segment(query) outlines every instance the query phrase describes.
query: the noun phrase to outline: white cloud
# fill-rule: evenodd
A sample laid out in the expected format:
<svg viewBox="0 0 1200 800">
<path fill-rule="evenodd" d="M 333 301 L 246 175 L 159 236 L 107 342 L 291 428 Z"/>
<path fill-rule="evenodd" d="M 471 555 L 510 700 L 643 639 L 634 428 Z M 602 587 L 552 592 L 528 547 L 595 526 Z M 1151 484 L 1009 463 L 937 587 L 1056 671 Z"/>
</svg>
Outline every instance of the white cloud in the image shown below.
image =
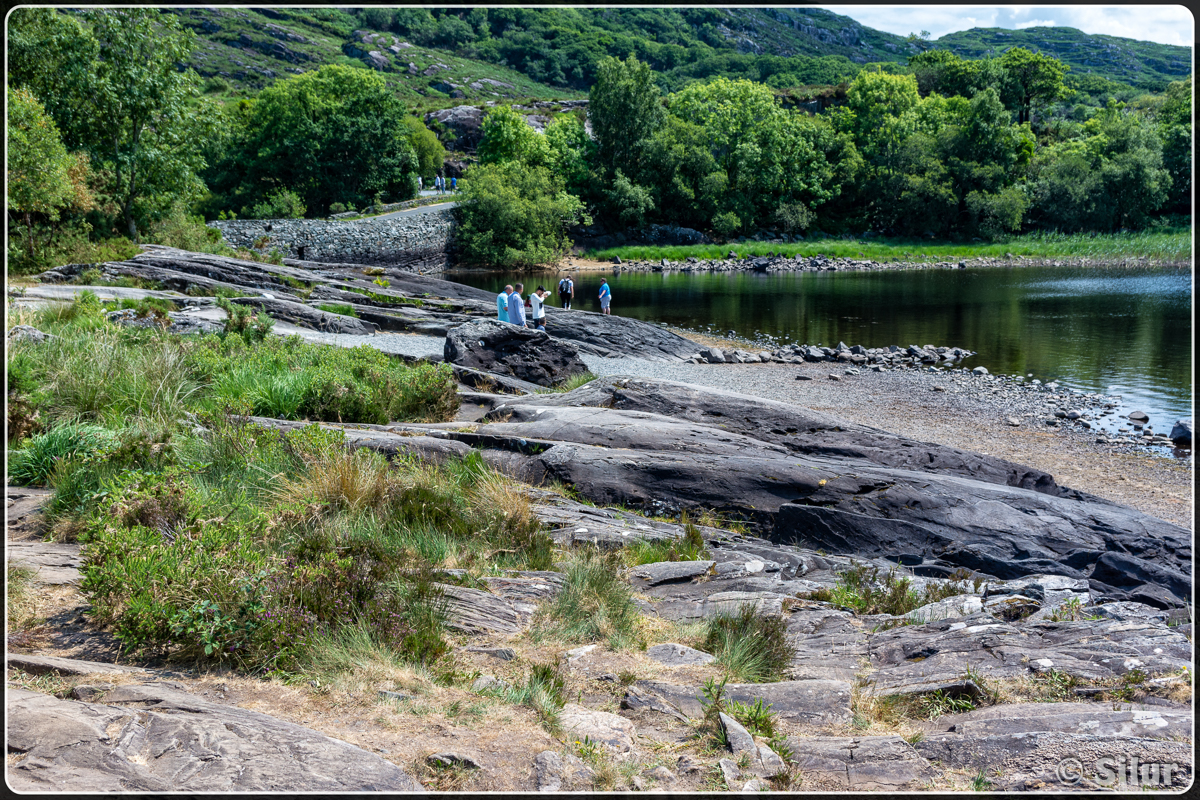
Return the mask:
<svg viewBox="0 0 1200 800">
<path fill-rule="evenodd" d="M 1045 27 L 1054 27 L 1057 23 L 1053 20 L 1031 20 L 1024 22 L 1018 22 L 1013 26 L 1017 29 L 1023 29 L 1042 26 Z"/>
<path fill-rule="evenodd" d="M 929 30 L 935 39 L 950 33 L 977 27 L 996 27 L 1019 29 L 1039 25 L 1076 28 L 1090 34 L 1103 34 L 1183 46 L 1193 46 L 1195 21 L 1190 11 L 1183 5 L 1129 5 L 1123 6 L 1079 5 L 1075 6 L 999 6 L 989 7 L 953 6 L 823 6 L 829 11 L 850 17 L 865 25 L 902 36 L 923 30 Z"/>
</svg>

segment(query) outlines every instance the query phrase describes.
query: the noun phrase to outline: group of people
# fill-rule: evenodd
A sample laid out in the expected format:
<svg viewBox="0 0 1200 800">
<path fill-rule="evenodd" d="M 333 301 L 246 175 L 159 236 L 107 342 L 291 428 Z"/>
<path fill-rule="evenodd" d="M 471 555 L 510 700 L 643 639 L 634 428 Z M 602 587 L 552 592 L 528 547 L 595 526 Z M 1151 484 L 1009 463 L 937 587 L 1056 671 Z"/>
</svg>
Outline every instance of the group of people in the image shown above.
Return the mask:
<svg viewBox="0 0 1200 800">
<path fill-rule="evenodd" d="M 441 193 L 449 192 L 456 193 L 457 189 L 457 177 L 450 177 L 448 183 L 446 178 L 438 174 L 434 179 L 434 191 Z M 418 185 L 419 191 L 424 191 L 424 185 L 423 178 L 418 175 Z"/>
<path fill-rule="evenodd" d="M 538 330 L 546 330 L 545 323 L 546 316 L 545 301 L 549 293 L 543 286 L 539 285 L 526 299 L 522 299 L 523 283 L 508 284 L 497 296 L 497 311 L 499 320 L 523 327 L 532 327 Z M 561 307 L 569 311 L 575 291 L 573 279 L 567 274 L 558 284 L 558 291 Z M 602 313 L 609 315 L 612 294 L 606 278 L 602 278 L 599 293 L 599 297 Z"/>
</svg>

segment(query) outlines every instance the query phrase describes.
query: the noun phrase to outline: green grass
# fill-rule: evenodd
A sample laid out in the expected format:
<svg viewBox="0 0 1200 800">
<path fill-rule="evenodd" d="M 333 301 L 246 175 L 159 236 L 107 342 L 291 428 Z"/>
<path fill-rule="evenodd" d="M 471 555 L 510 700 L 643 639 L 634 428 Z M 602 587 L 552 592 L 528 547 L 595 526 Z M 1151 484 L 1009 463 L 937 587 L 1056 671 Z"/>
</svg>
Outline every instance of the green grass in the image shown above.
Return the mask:
<svg viewBox="0 0 1200 800">
<path fill-rule="evenodd" d="M 961 569 L 947 582 L 929 584 L 919 592 L 912 587 L 911 579 L 898 574 L 895 567 L 880 577 L 880 567 L 855 562 L 850 567 L 838 573 L 838 581 L 832 589 L 822 588 L 808 594 L 808 599 L 830 602 L 863 615 L 884 614 L 900 616 L 926 605 L 951 597 L 978 591 L 982 580 L 972 578 L 969 572 Z"/>
<path fill-rule="evenodd" d="M 629 585 L 619 574 L 622 566 L 619 555 L 586 549 L 576 553 L 565 569 L 563 588 L 543 614 L 537 633 L 542 636 L 551 636 L 567 642 L 605 642 L 614 650 L 637 646 L 641 643 L 639 632 L 641 616 Z"/>
<path fill-rule="evenodd" d="M 668 247 L 630 246 L 587 252 L 585 257 L 608 261 L 619 255 L 623 260 L 682 261 L 688 257 L 704 259 L 724 259 L 732 249 L 740 256 L 765 256 L 772 253 L 789 257 L 823 255 L 828 257 L 883 262 L 933 262 L 974 258 L 1003 258 L 1009 254 L 1017 258 L 1044 259 L 1082 259 L 1101 261 L 1143 258 L 1158 262 L 1181 263 L 1191 260 L 1190 228 L 1168 227 L 1138 232 L 1106 234 L 1062 234 L 1054 232 L 1037 232 L 993 242 L 951 242 L 914 239 L 852 238 L 830 238 L 790 244 L 772 244 L 768 242 L 754 242 Z"/>
<path fill-rule="evenodd" d="M 710 618 L 706 635 L 701 649 L 714 655 L 716 665 L 723 668 L 729 678 L 742 682 L 758 683 L 782 680 L 790 663 L 793 651 L 786 641 L 786 625 L 780 616 L 758 614 L 752 605 L 745 605 L 738 612 L 720 614 Z"/>
<path fill-rule="evenodd" d="M 698 528 L 684 517 L 684 536 L 677 538 L 653 540 L 639 540 L 622 549 L 628 566 L 635 566 L 666 561 L 686 561 L 707 560 L 709 556 L 704 540 Z"/>
<path fill-rule="evenodd" d="M 357 318 L 358 316 L 353 307 L 349 304 L 329 303 L 318 304 L 317 308 L 330 313 Z"/>
</svg>

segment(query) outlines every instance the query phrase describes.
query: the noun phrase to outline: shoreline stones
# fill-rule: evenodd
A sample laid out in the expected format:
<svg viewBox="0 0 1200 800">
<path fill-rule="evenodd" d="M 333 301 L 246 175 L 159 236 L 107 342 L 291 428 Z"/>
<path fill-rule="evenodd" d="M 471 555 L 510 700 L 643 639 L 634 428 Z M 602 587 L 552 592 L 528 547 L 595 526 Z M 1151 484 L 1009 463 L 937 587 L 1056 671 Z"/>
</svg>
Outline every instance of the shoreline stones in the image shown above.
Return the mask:
<svg viewBox="0 0 1200 800">
<path fill-rule="evenodd" d="M 881 262 L 868 259 L 853 259 L 827 256 L 820 254 L 813 256 L 796 256 L 772 255 L 762 256 L 742 255 L 731 249 L 726 259 L 698 259 L 691 256 L 681 263 L 662 258 L 658 261 L 639 260 L 624 262 L 620 268 L 624 271 L 737 272 L 742 271 L 775 272 L 868 271 L 926 269 L 954 269 L 1026 266 L 1058 266 L 1081 265 L 1089 262 L 1084 258 L 1049 259 L 1043 258 L 997 258 L 981 257 L 968 260 L 909 261 Z M 1123 259 L 1113 262 L 1125 266 L 1191 266 L 1188 262 L 1160 262 L 1138 257 Z M 786 243 L 781 240 L 769 240 L 773 243 Z"/>
<path fill-rule="evenodd" d="M 768 350 L 749 351 L 738 348 L 727 350 L 716 347 L 705 348 L 684 360 L 688 363 L 811 363 L 829 361 L 855 366 L 878 365 L 885 367 L 931 365 L 935 364 L 952 365 L 977 353 L 963 348 L 930 345 L 910 345 L 905 348 L 896 345 L 880 348 L 866 348 L 860 345 L 848 346 L 842 341 L 834 348 L 804 344 L 791 344 Z"/>
</svg>

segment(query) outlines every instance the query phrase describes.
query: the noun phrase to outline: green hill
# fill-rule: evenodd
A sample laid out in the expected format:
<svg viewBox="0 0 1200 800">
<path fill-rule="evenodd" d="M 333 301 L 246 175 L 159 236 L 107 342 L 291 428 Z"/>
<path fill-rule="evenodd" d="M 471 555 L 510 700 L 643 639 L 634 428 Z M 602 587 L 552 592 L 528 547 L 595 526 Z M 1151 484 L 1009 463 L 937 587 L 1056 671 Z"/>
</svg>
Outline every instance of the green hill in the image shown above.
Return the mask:
<svg viewBox="0 0 1200 800">
<path fill-rule="evenodd" d="M 993 28 L 976 28 L 943 36 L 936 40 L 936 47 L 950 50 L 962 57 L 974 59 L 999 54 L 1008 49 L 1019 46 L 1054 57 L 1071 67 L 1071 72 L 1077 75 L 1093 75 L 1148 91 L 1162 91 L 1169 82 L 1181 80 L 1191 72 L 1192 48 L 1137 40 L 1107 35 L 1092 35 L 1070 27 L 1034 27 L 1021 30 L 1009 30 Z"/>
</svg>

